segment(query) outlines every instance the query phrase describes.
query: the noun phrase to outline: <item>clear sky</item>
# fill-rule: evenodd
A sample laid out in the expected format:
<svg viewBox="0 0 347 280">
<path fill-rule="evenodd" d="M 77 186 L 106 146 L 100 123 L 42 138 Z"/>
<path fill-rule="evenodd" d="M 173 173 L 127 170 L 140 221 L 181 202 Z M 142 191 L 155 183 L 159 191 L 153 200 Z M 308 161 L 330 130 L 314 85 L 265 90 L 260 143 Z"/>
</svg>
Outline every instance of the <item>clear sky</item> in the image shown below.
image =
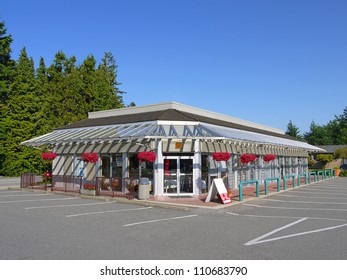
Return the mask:
<svg viewBox="0 0 347 280">
<path fill-rule="evenodd" d="M 347 104 L 347 0 L 61 0 L 57 1 L 37 0 L 1 0 L 0 17 L 6 24 L 8 31 L 13 37 L 13 58 L 17 59 L 21 49 L 25 46 L 29 55 L 33 57 L 37 67 L 40 56 L 45 59 L 46 65 L 50 65 L 56 53 L 61 50 L 68 56 L 74 55 L 80 63 L 91 53 L 99 62 L 105 51 L 111 51 L 115 56 L 118 67 L 118 81 L 122 83 L 120 89 L 127 92 L 124 97 L 125 105 L 133 101 L 138 105 L 152 104 L 161 102 L 174 101 L 266 125 L 285 130 L 290 119 L 303 132 L 307 132 L 312 121 L 322 125 L 342 113 Z"/>
</svg>

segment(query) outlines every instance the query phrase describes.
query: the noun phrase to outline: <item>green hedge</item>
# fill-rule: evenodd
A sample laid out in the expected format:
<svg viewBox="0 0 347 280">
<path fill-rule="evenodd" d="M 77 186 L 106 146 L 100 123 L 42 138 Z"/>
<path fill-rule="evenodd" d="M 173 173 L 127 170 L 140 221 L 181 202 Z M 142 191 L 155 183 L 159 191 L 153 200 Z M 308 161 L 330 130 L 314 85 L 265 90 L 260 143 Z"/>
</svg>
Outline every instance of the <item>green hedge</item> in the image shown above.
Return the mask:
<svg viewBox="0 0 347 280">
<path fill-rule="evenodd" d="M 347 170 L 343 170 L 342 172 L 341 170 L 339 176 L 342 177 L 347 177 Z"/>
</svg>

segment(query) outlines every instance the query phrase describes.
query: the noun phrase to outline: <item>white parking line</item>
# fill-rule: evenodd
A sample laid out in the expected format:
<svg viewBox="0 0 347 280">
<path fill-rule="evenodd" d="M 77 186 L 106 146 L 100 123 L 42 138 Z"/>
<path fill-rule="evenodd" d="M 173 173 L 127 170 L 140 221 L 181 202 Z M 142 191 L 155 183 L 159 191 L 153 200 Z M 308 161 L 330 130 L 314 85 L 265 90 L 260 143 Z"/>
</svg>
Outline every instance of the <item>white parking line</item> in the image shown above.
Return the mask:
<svg viewBox="0 0 347 280">
<path fill-rule="evenodd" d="M 291 197 L 306 198 L 302 195 L 294 195 L 278 193 L 278 194 L 275 195 L 278 196 Z M 332 199 L 336 200 L 334 199 L 341 200 L 347 200 L 347 198 L 335 197 L 326 197 L 325 195 L 324 199 Z M 311 196 L 308 198 L 313 198 L 322 199 L 322 197 L 321 196 L 317 197 L 319 196 Z"/>
<path fill-rule="evenodd" d="M 68 200 L 79 199 L 79 197 L 74 197 L 70 198 L 65 198 L 49 199 L 44 199 L 28 200 L 24 200 L 8 201 L 1 201 L 0 204 L 19 203 L 17 202 L 30 202 L 47 201 L 53 201 L 64 200 Z"/>
<path fill-rule="evenodd" d="M 142 208 L 127 209 L 113 210 L 109 210 L 94 212 L 84 213 L 68 215 L 65 217 L 69 218 L 72 217 L 76 217 L 90 215 L 102 214 L 106 213 L 123 212 L 133 211 L 146 210 L 153 208 L 151 207 L 144 207 Z"/>
<path fill-rule="evenodd" d="M 313 191 L 306 190 L 296 189 L 291 191 L 294 193 L 297 192 L 297 193 L 301 192 L 299 193 L 304 193 L 322 195 L 327 195 L 325 194 L 334 195 L 343 196 L 347 196 L 347 192 L 337 192 L 325 191 L 327 192 L 323 191 L 319 191 L 311 190 Z"/>
<path fill-rule="evenodd" d="M 18 191 L 6 190 L 5 190 L 0 190 L 0 194 L 5 193 L 20 193 L 18 192 L 23 193 L 25 192 L 21 190 Z"/>
<path fill-rule="evenodd" d="M 246 246 L 252 245 L 265 242 L 269 242 L 271 240 L 266 240 L 258 241 L 264 238 L 274 234 L 280 231 L 293 226 L 306 220 L 308 218 L 303 218 L 288 224 L 282 227 L 276 229 L 250 241 L 244 244 Z M 285 238 L 283 237 L 278 237 L 278 239 Z"/>
<path fill-rule="evenodd" d="M 173 220 L 189 218 L 199 216 L 197 215 L 189 215 L 185 216 L 182 216 L 170 218 L 161 219 L 153 220 L 144 221 L 135 223 L 128 224 L 124 225 L 124 227 L 128 227 L 142 224 L 153 223 L 157 222 Z"/>
<path fill-rule="evenodd" d="M 307 217 L 289 216 L 284 216 L 260 215 L 253 215 L 241 214 L 230 212 L 225 212 L 228 214 L 234 216 L 247 217 L 264 218 L 275 218 L 292 219 L 300 219 L 304 218 L 316 220 L 321 220 L 338 221 L 346 221 L 346 219 L 325 218 L 321 217 Z"/>
<path fill-rule="evenodd" d="M 82 206 L 99 205 L 114 203 L 117 203 L 115 202 L 111 201 L 109 202 L 91 203 L 78 204 L 62 205 L 52 205 L 42 206 L 28 207 L 24 209 L 26 210 L 38 209 L 55 208 L 60 208 L 71 207 Z"/>
<path fill-rule="evenodd" d="M 311 189 L 320 189 L 325 190 L 330 189 L 328 190 L 332 189 L 341 190 L 345 190 L 345 187 L 336 187 L 328 186 L 330 187 L 324 186 L 310 185 L 306 186 L 309 187 Z"/>
<path fill-rule="evenodd" d="M 311 210 L 318 211 L 316 210 L 325 211 L 339 211 L 343 212 L 347 211 L 347 209 L 334 209 L 316 208 L 304 208 L 286 207 L 280 207 L 266 206 L 251 204 L 244 204 L 242 205 L 253 207 L 261 208 L 278 209 L 296 210 Z"/>
<path fill-rule="evenodd" d="M 301 232 L 293 234 L 281 236 L 275 238 L 267 239 L 263 239 L 278 232 L 285 229 L 293 226 L 297 224 L 306 220 L 307 220 L 307 218 L 303 218 L 291 223 L 286 225 L 282 227 L 276 229 L 270 232 L 252 240 L 243 245 L 248 246 L 263 243 L 270 242 L 283 239 L 299 236 L 304 235 L 321 232 L 325 231 L 332 230 L 347 226 L 347 223 L 331 227 L 328 227 L 309 231 Z"/>
<path fill-rule="evenodd" d="M 330 204 L 343 205 L 347 205 L 347 201 L 346 203 L 342 202 L 326 202 L 318 201 L 320 202 L 314 201 L 294 201 L 282 200 L 272 199 L 264 198 L 264 201 L 268 201 L 281 202 L 295 203 L 312 204 L 327 204 L 332 205 Z"/>
<path fill-rule="evenodd" d="M 18 194 L 4 195 L 0 195 L 0 198 L 5 197 L 18 197 L 33 196 L 48 196 L 53 194 L 44 193 L 42 194 L 37 194 L 31 193 L 33 194 Z"/>
</svg>

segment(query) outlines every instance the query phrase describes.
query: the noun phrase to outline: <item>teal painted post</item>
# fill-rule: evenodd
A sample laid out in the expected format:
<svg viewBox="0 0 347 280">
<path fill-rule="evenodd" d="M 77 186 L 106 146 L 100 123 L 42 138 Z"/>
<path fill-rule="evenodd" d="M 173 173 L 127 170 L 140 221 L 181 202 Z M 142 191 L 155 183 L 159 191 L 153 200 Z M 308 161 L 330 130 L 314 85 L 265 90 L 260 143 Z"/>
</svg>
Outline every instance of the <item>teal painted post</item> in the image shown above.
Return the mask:
<svg viewBox="0 0 347 280">
<path fill-rule="evenodd" d="M 316 172 L 310 172 L 309 175 L 308 179 L 309 177 L 309 183 L 311 183 L 311 175 L 314 175 L 314 182 L 316 182 Z"/>
<path fill-rule="evenodd" d="M 326 169 L 328 170 L 325 170 L 326 179 L 328 175 L 330 179 L 331 177 L 332 179 L 332 170 L 331 169 Z"/>
<path fill-rule="evenodd" d="M 286 181 L 288 178 L 292 178 L 293 186 L 294 189 L 295 185 L 295 176 L 293 175 L 285 175 L 287 176 L 283 176 L 283 182 L 284 190 L 286 190 Z"/>
<path fill-rule="evenodd" d="M 268 179 L 265 179 L 264 181 L 265 195 L 269 194 L 268 193 Z"/>
<path fill-rule="evenodd" d="M 241 202 L 243 198 L 242 190 L 243 184 L 249 184 L 256 183 L 256 195 L 258 198 L 260 194 L 259 187 L 259 181 L 257 180 L 251 180 L 247 181 L 243 181 L 239 183 L 239 197 Z"/>
<path fill-rule="evenodd" d="M 280 192 L 280 178 L 277 178 L 277 192 Z"/>
<path fill-rule="evenodd" d="M 268 193 L 268 182 L 271 181 L 276 180 L 277 182 L 277 192 L 281 191 L 280 190 L 280 179 L 278 177 L 275 177 L 271 178 L 267 178 L 264 180 L 265 184 L 265 195 L 269 194 Z"/>
<path fill-rule="evenodd" d="M 305 184 L 307 184 L 307 174 L 303 173 L 302 174 L 298 174 L 298 186 L 300 186 L 300 179 L 301 177 L 305 177 Z"/>
<path fill-rule="evenodd" d="M 323 176 L 322 177 L 322 181 L 324 178 L 324 171 L 323 170 L 319 170 L 317 173 L 318 179 L 319 182 L 319 175 Z"/>
<path fill-rule="evenodd" d="M 257 180 L 255 180 L 256 182 L 255 181 L 256 185 L 256 196 L 259 197 L 260 195 L 259 185 L 259 181 Z"/>
</svg>

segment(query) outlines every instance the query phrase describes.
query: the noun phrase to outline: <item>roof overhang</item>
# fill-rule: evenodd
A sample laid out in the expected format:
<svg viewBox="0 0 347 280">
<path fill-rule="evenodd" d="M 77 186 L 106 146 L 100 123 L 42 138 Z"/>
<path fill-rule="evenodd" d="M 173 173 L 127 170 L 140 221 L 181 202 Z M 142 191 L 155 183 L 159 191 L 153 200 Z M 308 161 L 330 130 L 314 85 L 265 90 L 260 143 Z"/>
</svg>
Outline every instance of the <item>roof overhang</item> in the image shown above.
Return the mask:
<svg viewBox="0 0 347 280">
<path fill-rule="evenodd" d="M 148 122 L 143 122 L 115 125 L 88 127 L 56 130 L 50 133 L 26 141 L 20 144 L 33 147 L 38 146 L 52 146 L 64 144 L 82 143 L 86 144 L 105 143 L 110 143 L 120 141 L 140 141 L 154 139 L 198 139 L 202 141 L 234 141 L 238 143 L 270 145 L 276 146 L 298 148 L 306 150 L 311 152 L 318 151 L 324 152 L 325 150 L 307 143 L 290 139 L 232 128 L 199 122 L 161 121 L 152 121 Z"/>
</svg>

